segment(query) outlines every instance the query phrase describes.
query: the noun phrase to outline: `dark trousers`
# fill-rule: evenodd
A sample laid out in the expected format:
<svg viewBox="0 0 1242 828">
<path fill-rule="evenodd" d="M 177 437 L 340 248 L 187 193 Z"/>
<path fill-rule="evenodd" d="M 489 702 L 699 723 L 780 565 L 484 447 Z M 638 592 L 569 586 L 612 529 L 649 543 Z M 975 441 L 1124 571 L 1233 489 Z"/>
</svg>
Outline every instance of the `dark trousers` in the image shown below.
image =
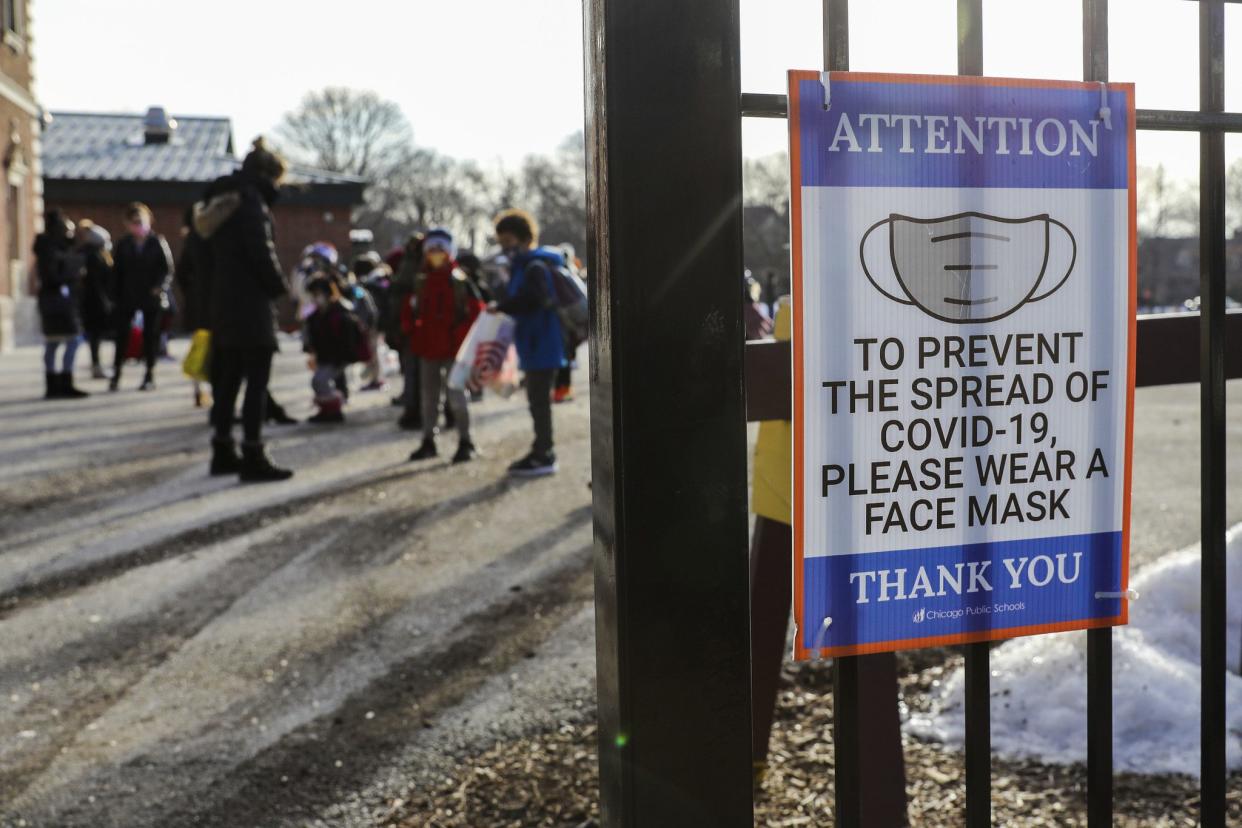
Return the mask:
<svg viewBox="0 0 1242 828">
<path fill-rule="evenodd" d="M 246 386 L 242 409 L 242 422 L 245 442 L 255 444 L 260 443 L 262 426 L 266 416 L 266 408 L 273 353 L 269 347 L 225 347 L 213 346 L 211 358 L 211 380 L 213 395 L 212 421 L 217 439 L 230 439 L 236 400 L 243 382 Z"/>
<path fill-rule="evenodd" d="M 101 365 L 100 354 L 100 349 L 102 337 L 98 330 L 92 330 L 87 332 L 87 340 L 89 348 L 93 367 Z"/>
<path fill-rule="evenodd" d="M 148 374 L 152 373 L 159 353 L 162 309 L 159 304 L 150 304 L 140 307 L 119 308 L 116 315 L 114 376 L 120 376 L 128 347 L 130 331 L 135 315 L 140 309 L 143 313 L 143 356 Z"/>
<path fill-rule="evenodd" d="M 533 421 L 535 436 L 532 452 L 538 455 L 549 455 L 553 449 L 553 431 L 551 397 L 554 379 L 557 373 L 556 369 L 526 371 L 526 385 L 530 411 Z"/>
</svg>

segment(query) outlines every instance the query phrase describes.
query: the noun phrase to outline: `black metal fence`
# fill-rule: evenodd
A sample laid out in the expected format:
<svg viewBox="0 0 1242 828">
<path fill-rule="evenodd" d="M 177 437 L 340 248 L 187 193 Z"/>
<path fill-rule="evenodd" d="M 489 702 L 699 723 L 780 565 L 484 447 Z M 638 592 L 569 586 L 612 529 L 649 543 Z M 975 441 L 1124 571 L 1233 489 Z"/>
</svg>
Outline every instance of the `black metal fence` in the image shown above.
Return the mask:
<svg viewBox="0 0 1242 828">
<path fill-rule="evenodd" d="M 1242 315 L 1225 314 L 1225 132 L 1242 132 L 1242 113 L 1224 112 L 1224 0 L 1199 0 L 1200 107 L 1197 111 L 1138 109 L 1136 115 L 1137 129 L 1191 131 L 1200 133 L 1200 210 L 1201 314 L 1139 320 L 1136 367 L 1139 386 L 1199 380 L 1201 388 L 1201 476 L 1202 620 L 1201 777 L 1200 820 L 1203 826 L 1224 826 L 1226 809 L 1225 716 L 1226 627 L 1225 604 L 1225 378 L 1242 376 L 1238 349 L 1242 344 Z M 1088 818 L 1091 826 L 1110 826 L 1113 809 L 1112 629 L 1088 630 Z M 988 642 L 964 646 L 966 679 L 966 824 L 972 828 L 991 825 L 990 675 Z M 750 348 L 746 359 L 751 419 L 788 417 L 788 346 L 767 344 Z M 1082 0 L 1083 80 L 1108 81 L 1108 0 Z M 982 0 L 957 0 L 958 73 L 983 74 Z M 848 0 L 823 0 L 824 69 L 836 71 L 849 69 Z M 838 825 L 862 824 L 857 803 L 867 798 L 867 790 L 841 792 L 841 785 L 867 786 L 855 773 L 838 776 Z M 744 117 L 786 117 L 785 95 L 741 94 L 741 112 Z M 836 718 L 855 719 L 860 715 L 855 693 L 837 699 Z M 882 655 L 837 660 L 837 671 L 855 676 L 863 659 L 883 659 Z M 1184 48 L 1184 44 L 1163 44 L 1161 48 Z M 1226 328 L 1234 348 L 1226 350 Z"/>
</svg>

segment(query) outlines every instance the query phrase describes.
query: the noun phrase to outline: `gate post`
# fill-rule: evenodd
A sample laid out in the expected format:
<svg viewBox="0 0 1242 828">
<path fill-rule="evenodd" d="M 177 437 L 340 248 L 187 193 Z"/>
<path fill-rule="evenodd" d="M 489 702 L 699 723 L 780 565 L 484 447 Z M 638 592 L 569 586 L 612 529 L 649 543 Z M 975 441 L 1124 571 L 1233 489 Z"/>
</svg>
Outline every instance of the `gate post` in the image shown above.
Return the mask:
<svg viewBox="0 0 1242 828">
<path fill-rule="evenodd" d="M 740 94 L 738 0 L 706 0 L 691 4 L 662 0 L 584 0 L 591 295 L 591 401 L 602 824 L 611 828 L 708 826 L 752 826 L 748 529 L 743 361 Z"/>
</svg>

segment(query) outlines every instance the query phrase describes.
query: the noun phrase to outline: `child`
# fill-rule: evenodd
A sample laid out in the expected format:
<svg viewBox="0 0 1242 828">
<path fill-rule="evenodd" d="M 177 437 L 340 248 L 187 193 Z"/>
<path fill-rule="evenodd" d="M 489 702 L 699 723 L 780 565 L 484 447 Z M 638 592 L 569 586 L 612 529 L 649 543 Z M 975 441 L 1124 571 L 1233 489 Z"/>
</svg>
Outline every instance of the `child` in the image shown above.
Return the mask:
<svg viewBox="0 0 1242 828">
<path fill-rule="evenodd" d="M 363 336 L 359 322 L 342 301 L 338 280 L 327 274 L 318 274 L 306 282 L 306 291 L 316 307 L 306 320 L 306 334 L 304 349 L 311 355 L 307 366 L 314 372 L 311 383 L 318 412 L 307 421 L 314 423 L 343 423 L 344 419 L 342 408 L 343 398 L 338 388 L 339 381 L 349 364 L 358 361 Z"/>
<path fill-rule="evenodd" d="M 456 250 L 451 234 L 442 228 L 427 232 L 423 242 L 424 266 L 414 285 L 410 339 L 411 352 L 421 360 L 419 368 L 424 436 L 422 444 L 409 458 L 413 461 L 429 459 L 438 455 L 434 437 L 441 396 L 446 387 L 446 376 L 464 339 L 482 307 L 466 275 L 457 265 L 455 258 Z M 468 462 L 478 456 L 469 433 L 469 418 L 464 390 L 447 389 L 447 399 L 459 437 L 458 447 L 452 459 L 455 464 Z"/>
</svg>

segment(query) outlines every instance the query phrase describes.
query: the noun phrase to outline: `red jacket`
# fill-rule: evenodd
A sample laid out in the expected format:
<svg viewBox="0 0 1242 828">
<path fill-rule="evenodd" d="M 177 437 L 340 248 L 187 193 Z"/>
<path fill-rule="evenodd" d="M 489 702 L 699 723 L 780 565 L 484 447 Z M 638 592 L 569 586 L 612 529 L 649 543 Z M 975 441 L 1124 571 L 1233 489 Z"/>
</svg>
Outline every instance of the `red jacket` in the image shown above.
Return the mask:
<svg viewBox="0 0 1242 828">
<path fill-rule="evenodd" d="M 422 358 L 437 360 L 449 360 L 453 359 L 482 308 L 482 302 L 474 296 L 466 276 L 452 261 L 441 268 L 417 276 L 412 299 L 416 299 L 402 308 L 402 326 L 409 336 L 411 353 Z"/>
</svg>

